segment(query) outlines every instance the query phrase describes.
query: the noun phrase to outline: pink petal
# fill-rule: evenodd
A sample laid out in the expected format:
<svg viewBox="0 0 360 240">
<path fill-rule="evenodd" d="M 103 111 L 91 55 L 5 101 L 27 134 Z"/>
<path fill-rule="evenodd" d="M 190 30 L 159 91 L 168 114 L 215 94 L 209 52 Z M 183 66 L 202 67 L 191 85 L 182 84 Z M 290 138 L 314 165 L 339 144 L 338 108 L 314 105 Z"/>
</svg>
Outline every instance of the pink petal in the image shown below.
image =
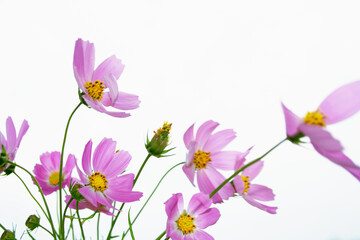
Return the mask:
<svg viewBox="0 0 360 240">
<path fill-rule="evenodd" d="M 323 128 L 318 126 L 312 125 L 302 124 L 299 128 L 301 132 L 309 137 L 311 142 L 314 146 L 317 146 L 322 148 L 328 151 L 338 152 L 343 150 L 343 148 L 338 140 L 334 139 L 329 132 L 328 132 Z"/>
<path fill-rule="evenodd" d="M 320 112 L 325 114 L 327 118 L 324 121 L 328 124 L 332 124 L 343 120 L 351 116 L 360 110 L 360 81 L 357 81 L 344 85 L 337 89 L 328 96 L 323 101 L 319 106 Z"/>
<path fill-rule="evenodd" d="M 70 154 L 69 154 L 67 159 L 66 164 L 63 170 L 64 174 L 65 177 L 64 182 L 67 186 L 70 182 L 70 179 L 72 171 L 75 166 L 76 159 L 74 155 Z"/>
<path fill-rule="evenodd" d="M 218 132 L 210 136 L 208 140 L 204 146 L 203 149 L 205 152 L 217 152 L 221 150 L 225 147 L 233 140 L 236 138 L 236 133 L 231 129 L 227 129 Z"/>
<path fill-rule="evenodd" d="M 75 163 L 77 171 L 81 181 L 82 185 L 85 185 L 89 183 L 89 181 L 88 176 L 84 175 L 84 174 L 79 168 L 77 164 L 77 160 L 76 159 Z"/>
<path fill-rule="evenodd" d="M 60 171 L 61 154 L 61 153 L 57 151 L 53 151 L 55 152 L 51 152 L 51 163 L 54 171 Z"/>
<path fill-rule="evenodd" d="M 102 205 L 106 206 L 110 208 L 114 208 L 112 204 L 112 200 L 109 199 L 105 197 L 103 193 L 99 191 L 95 191 L 95 193 L 96 201 Z"/>
<path fill-rule="evenodd" d="M 129 117 L 130 115 L 129 113 L 121 112 L 117 112 L 107 111 L 104 107 L 101 102 L 96 101 L 96 102 L 92 100 L 92 98 L 86 95 L 83 96 L 83 97 L 87 104 L 92 108 L 99 112 L 107 114 L 111 116 L 122 118 Z"/>
<path fill-rule="evenodd" d="M 89 140 L 84 149 L 82 157 L 82 167 L 86 174 L 89 176 L 92 174 L 91 169 L 91 158 L 92 146 L 92 142 L 93 141 Z"/>
<path fill-rule="evenodd" d="M 265 186 L 256 184 L 251 184 L 247 194 L 250 197 L 255 200 L 264 201 L 270 201 L 274 200 L 275 195 L 273 193 L 272 189 L 269 188 Z"/>
<path fill-rule="evenodd" d="M 48 182 L 48 179 L 51 173 L 50 171 L 45 168 L 43 168 L 45 167 L 39 164 L 36 164 L 33 171 L 35 175 L 36 180 L 38 180 L 39 182 L 39 180 Z"/>
<path fill-rule="evenodd" d="M 249 176 L 249 181 L 251 181 L 259 174 L 263 167 L 264 163 L 263 161 L 260 161 L 253 164 L 244 170 L 242 173 L 243 176 Z"/>
<path fill-rule="evenodd" d="M 132 174 L 127 174 L 111 179 L 107 178 L 109 182 L 108 183 L 108 189 L 111 189 L 115 191 L 131 191 L 133 187 L 134 175 L 134 174 L 130 173 Z"/>
<path fill-rule="evenodd" d="M 208 164 L 211 164 L 214 168 L 224 170 L 234 170 L 238 157 L 241 153 L 236 151 L 221 151 L 219 152 L 211 153 L 210 158 L 211 156 L 212 161 Z"/>
<path fill-rule="evenodd" d="M 139 107 L 140 101 L 138 96 L 133 94 L 122 92 L 118 92 L 117 98 L 115 100 L 112 106 L 117 109 L 124 110 L 130 110 L 135 109 Z"/>
<path fill-rule="evenodd" d="M 299 133 L 298 127 L 303 121 L 301 118 L 296 115 L 291 111 L 283 104 L 282 105 L 282 106 L 285 118 L 286 128 L 287 136 L 293 137 L 294 136 L 298 133 Z"/>
<path fill-rule="evenodd" d="M 220 213 L 218 209 L 214 208 L 211 208 L 197 216 L 195 221 L 196 221 L 195 225 L 200 228 L 203 229 L 207 228 L 209 226 L 213 225 L 217 222 L 220 217 Z"/>
<path fill-rule="evenodd" d="M 102 62 L 96 69 L 93 74 L 92 80 L 94 81 L 98 80 L 104 82 L 106 82 L 105 81 L 104 77 L 112 74 L 113 75 L 114 75 L 116 81 L 120 76 L 123 71 L 124 67 L 124 66 L 121 62 L 121 60 L 115 57 L 117 56 L 114 55 L 112 56 L 111 56 Z"/>
<path fill-rule="evenodd" d="M 106 195 L 111 199 L 117 201 L 125 203 L 130 202 L 138 201 L 143 195 L 143 193 L 142 192 L 132 191 L 114 191 L 111 189 L 107 189 L 106 191 Z"/>
<path fill-rule="evenodd" d="M 2 145 L 6 148 L 4 149 L 7 149 L 7 142 L 3 134 L 0 132 L 0 148 Z M 2 149 L 0 149 L 1 151 L 2 153 Z"/>
<path fill-rule="evenodd" d="M 95 57 L 95 52 L 94 45 L 88 41 L 83 41 L 82 39 L 78 39 L 75 44 L 74 56 L 73 63 L 75 76 L 79 86 L 82 86 L 87 82 L 92 80 L 92 76 L 94 67 Z"/>
<path fill-rule="evenodd" d="M 241 177 L 242 176 L 238 175 L 234 177 L 233 182 L 234 185 L 237 193 L 241 195 L 243 195 L 243 194 L 245 187 L 244 182 Z"/>
<path fill-rule="evenodd" d="M 198 215 L 208 210 L 212 203 L 212 200 L 210 200 L 209 196 L 205 194 L 201 193 L 196 193 L 198 194 L 194 194 L 191 199 L 188 206 L 187 211 L 189 213 L 192 215 Z"/>
<path fill-rule="evenodd" d="M 179 217 L 179 216 L 184 209 L 183 202 L 183 197 L 181 193 L 176 193 L 178 194 L 173 194 L 171 198 L 167 200 L 164 204 L 165 204 L 165 210 L 169 220 L 172 220 Z"/>
<path fill-rule="evenodd" d="M 25 120 L 24 120 L 19 131 L 18 136 L 16 142 L 16 147 L 18 148 L 23 137 L 26 133 L 29 128 L 29 125 L 27 121 Z"/>
<path fill-rule="evenodd" d="M 360 167 L 356 165 L 353 161 L 344 154 L 341 152 L 334 152 L 328 151 L 320 147 L 314 145 L 315 150 L 325 157 L 327 158 L 334 163 L 342 167 L 349 172 L 357 179 L 360 181 Z"/>
<path fill-rule="evenodd" d="M 187 130 L 184 135 L 183 138 L 184 143 L 187 149 L 189 149 L 190 145 L 190 142 L 194 140 L 194 133 L 193 135 L 194 124 L 192 124 Z"/>
<path fill-rule="evenodd" d="M 94 172 L 98 172 L 103 173 L 112 159 L 113 159 L 116 147 L 116 142 L 111 139 L 105 138 L 98 144 L 94 152 L 93 161 L 93 168 Z"/>
<path fill-rule="evenodd" d="M 194 186 L 195 186 L 194 183 L 195 167 L 196 166 L 192 165 L 189 166 L 185 164 L 182 168 L 185 174 L 188 178 L 192 184 Z"/>
<path fill-rule="evenodd" d="M 80 194 L 82 194 L 86 200 L 90 202 L 92 205 L 96 206 L 97 204 L 96 191 L 95 193 L 94 189 L 89 186 L 85 186 L 83 187 L 78 190 Z"/>
<path fill-rule="evenodd" d="M 201 149 L 202 149 L 211 135 L 211 134 L 219 124 L 219 123 L 209 120 L 201 125 L 197 131 L 196 136 L 196 141 L 198 142 L 200 150 Z"/>
<path fill-rule="evenodd" d="M 271 214 L 276 214 L 277 207 L 273 207 L 264 205 L 245 195 L 245 196 L 242 197 L 251 205 L 258 208 Z"/>
<path fill-rule="evenodd" d="M 250 150 L 254 147 L 251 147 L 244 152 L 245 153 L 237 152 L 240 154 L 238 154 L 236 162 L 233 170 L 237 171 L 238 170 L 243 167 L 245 160 L 246 162 L 246 156 L 249 154 Z"/>
<path fill-rule="evenodd" d="M 115 153 L 113 158 L 110 162 L 106 169 L 104 170 L 104 174 L 105 174 L 107 178 L 111 178 L 121 174 L 121 173 L 125 171 L 125 170 L 129 164 L 131 159 L 131 155 L 126 151 L 120 151 L 116 153 Z"/>
<path fill-rule="evenodd" d="M 8 117 L 6 121 L 6 125 L 7 139 L 7 145 L 8 143 L 7 149 L 6 149 L 8 153 L 14 152 L 16 149 L 16 132 L 15 127 L 13 121 L 11 117 Z"/>
<path fill-rule="evenodd" d="M 42 165 L 47 171 L 52 172 L 56 171 L 57 169 L 51 158 L 51 153 L 47 152 L 45 153 L 43 153 L 40 157 L 40 161 Z"/>
<path fill-rule="evenodd" d="M 113 105 L 113 104 L 116 99 L 118 95 L 118 87 L 117 82 L 114 75 L 112 74 L 108 75 L 105 75 L 104 78 L 105 87 L 109 89 L 109 93 L 108 91 L 111 101 L 111 105 Z M 104 105 L 106 106 L 105 103 Z"/>
<path fill-rule="evenodd" d="M 198 230 L 193 233 L 194 239 L 198 240 L 202 239 L 200 240 L 214 240 L 214 238 L 210 235 L 204 231 L 199 229 L 200 230 Z"/>
</svg>

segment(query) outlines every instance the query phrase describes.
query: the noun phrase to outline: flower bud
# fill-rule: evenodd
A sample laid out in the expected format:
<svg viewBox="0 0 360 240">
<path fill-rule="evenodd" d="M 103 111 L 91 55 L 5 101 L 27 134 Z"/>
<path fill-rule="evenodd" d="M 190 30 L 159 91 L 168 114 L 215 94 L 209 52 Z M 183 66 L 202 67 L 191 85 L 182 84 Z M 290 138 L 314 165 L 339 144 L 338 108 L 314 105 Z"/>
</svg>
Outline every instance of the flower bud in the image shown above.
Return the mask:
<svg viewBox="0 0 360 240">
<path fill-rule="evenodd" d="M 154 130 L 154 135 L 150 142 L 148 138 L 146 143 L 145 146 L 149 154 L 156 157 L 167 157 L 164 154 L 175 148 L 173 148 L 166 150 L 164 149 L 168 146 L 169 142 L 169 134 L 171 129 L 172 123 L 164 122 L 163 126 L 156 131 L 156 133 Z"/>
<path fill-rule="evenodd" d="M 84 198 L 81 193 L 79 193 L 78 189 L 82 188 L 83 187 L 82 185 L 78 183 L 72 182 L 70 185 L 70 193 L 73 199 L 78 200 L 76 201 L 81 201 L 83 198 L 84 200 Z"/>
<path fill-rule="evenodd" d="M 0 240 L 16 240 L 15 235 L 15 233 L 9 230 L 5 230 L 2 235 L 1 234 Z"/>
<path fill-rule="evenodd" d="M 26 221 L 25 223 L 26 227 L 28 227 L 31 231 L 38 227 L 39 227 L 40 223 L 40 218 L 35 215 L 30 215 Z"/>
</svg>

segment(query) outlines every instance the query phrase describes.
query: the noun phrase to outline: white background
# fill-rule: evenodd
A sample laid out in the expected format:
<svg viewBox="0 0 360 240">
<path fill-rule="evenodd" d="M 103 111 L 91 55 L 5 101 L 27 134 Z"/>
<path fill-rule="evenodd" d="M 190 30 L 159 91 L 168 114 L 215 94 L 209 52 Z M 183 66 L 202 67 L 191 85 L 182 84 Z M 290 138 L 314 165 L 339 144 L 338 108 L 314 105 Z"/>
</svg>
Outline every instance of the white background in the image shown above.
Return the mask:
<svg viewBox="0 0 360 240">
<path fill-rule="evenodd" d="M 29 120 L 30 128 L 22 142 L 16 158 L 16 162 L 32 170 L 42 152 L 60 150 L 67 118 L 78 102 L 77 87 L 72 68 L 74 42 L 80 37 L 95 43 L 97 65 L 114 53 L 127 65 L 119 81 L 119 89 L 123 91 L 138 94 L 142 102 L 139 109 L 132 111 L 132 116 L 125 119 L 117 119 L 82 106 L 71 122 L 65 153 L 73 153 L 80 160 L 85 143 L 91 138 L 96 146 L 103 137 L 110 137 L 118 142 L 118 148 L 129 151 L 133 159 L 127 171 L 136 173 L 147 153 L 143 146 L 146 135 L 162 125 L 163 121 L 173 122 L 172 146 L 176 146 L 175 156 L 161 159 L 151 158 L 135 189 L 144 192 L 143 202 L 131 204 L 133 217 L 166 169 L 185 160 L 186 149 L 182 141 L 183 132 L 196 121 L 196 128 L 205 121 L 211 119 L 221 123 L 219 129 L 234 128 L 238 137 L 225 149 L 243 151 L 255 144 L 248 160 L 259 156 L 285 137 L 285 127 L 280 101 L 301 116 L 316 109 L 319 103 L 332 91 L 343 84 L 360 79 L 360 3 L 356 1 L 307 0 L 299 1 L 278 0 L 272 1 L 126 1 L 20 1 L 0 0 L 0 129 L 4 133 L 6 117 L 12 116 L 18 129 L 23 119 Z M 240 198 L 234 198 L 218 206 L 222 215 L 217 224 L 205 229 L 216 239 L 308 239 L 351 240 L 360 239 L 360 183 L 351 175 L 315 152 L 310 144 L 300 147 L 287 142 L 265 158 L 265 169 L 254 182 L 271 187 L 276 195 L 276 200 L 268 205 L 279 206 L 278 214 L 270 215 L 251 206 Z M 165 229 L 166 217 L 163 203 L 174 193 L 183 192 L 186 201 L 196 192 L 179 167 L 168 177 L 134 226 L 136 239 L 154 239 Z M 27 216 L 40 211 L 29 197 L 15 176 L 0 177 L 0 222 L 8 228 L 16 227 L 19 238 Z M 336 138 L 340 139 L 347 155 L 360 165 L 359 135 L 360 131 L 360 113 L 351 118 L 328 128 Z M 88 239 L 96 239 L 95 220 L 84 225 Z M 126 219 L 121 218 L 114 232 L 119 235 L 126 227 Z M 104 235 L 107 231 L 110 219 L 103 214 L 101 230 Z M 51 239 L 43 230 L 37 230 L 37 239 Z M 55 214 L 55 193 L 48 198 Z M 22 175 L 36 195 L 36 191 L 27 175 Z M 91 212 L 82 212 L 84 217 Z"/>
</svg>

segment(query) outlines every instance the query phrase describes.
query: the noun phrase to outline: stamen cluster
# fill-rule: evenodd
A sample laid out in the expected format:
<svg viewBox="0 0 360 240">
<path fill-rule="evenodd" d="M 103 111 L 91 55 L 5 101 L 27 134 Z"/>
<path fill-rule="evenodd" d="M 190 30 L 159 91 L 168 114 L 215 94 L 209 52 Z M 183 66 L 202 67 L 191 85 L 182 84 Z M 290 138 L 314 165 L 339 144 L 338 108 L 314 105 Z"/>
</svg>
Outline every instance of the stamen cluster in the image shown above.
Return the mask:
<svg viewBox="0 0 360 240">
<path fill-rule="evenodd" d="M 213 160 L 211 159 L 210 155 L 210 152 L 206 152 L 199 149 L 194 155 L 194 159 L 193 161 L 195 165 L 195 167 L 199 170 L 207 167 L 207 163 Z"/>
<path fill-rule="evenodd" d="M 100 80 L 96 80 L 95 82 L 90 81 L 86 82 L 84 86 L 86 89 L 89 96 L 93 98 L 93 100 L 97 100 L 99 101 L 102 99 L 103 93 L 105 87 L 104 83 L 99 81 Z"/>
<path fill-rule="evenodd" d="M 325 121 L 324 120 L 326 117 L 318 111 L 314 112 L 308 112 L 304 118 L 304 122 L 307 124 L 311 125 L 315 125 L 325 127 L 326 125 Z"/>
<path fill-rule="evenodd" d="M 90 184 L 94 189 L 96 191 L 101 191 L 101 192 L 107 189 L 108 185 L 107 187 L 108 180 L 107 180 L 105 175 L 101 174 L 99 173 L 101 172 L 94 172 L 89 178 Z"/>
<path fill-rule="evenodd" d="M 193 222 L 196 219 L 189 214 L 185 214 L 187 215 L 180 215 L 179 219 L 176 222 L 179 230 L 180 230 L 185 234 L 193 233 L 196 227 Z"/>
</svg>

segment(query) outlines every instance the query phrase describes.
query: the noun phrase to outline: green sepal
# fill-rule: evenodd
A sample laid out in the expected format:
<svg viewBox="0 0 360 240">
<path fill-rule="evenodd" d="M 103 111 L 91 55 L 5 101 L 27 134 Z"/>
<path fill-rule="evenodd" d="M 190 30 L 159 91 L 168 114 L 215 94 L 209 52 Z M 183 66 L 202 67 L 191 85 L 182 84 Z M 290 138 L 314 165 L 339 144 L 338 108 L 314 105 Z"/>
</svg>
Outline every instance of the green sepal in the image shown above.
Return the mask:
<svg viewBox="0 0 360 240">
<path fill-rule="evenodd" d="M 297 145 L 301 144 L 302 143 L 306 143 L 300 140 L 300 139 L 305 136 L 303 133 L 300 132 L 294 136 L 290 137 L 292 136 L 288 136 L 287 139 L 291 142 Z"/>
<path fill-rule="evenodd" d="M 4 171 L 5 175 L 9 175 L 13 173 L 15 170 L 15 165 L 11 165 L 7 167 Z"/>
<path fill-rule="evenodd" d="M 80 102 L 86 106 L 90 108 L 82 96 L 86 94 L 85 93 L 81 92 L 79 88 L 78 90 L 78 94 Z"/>
</svg>

